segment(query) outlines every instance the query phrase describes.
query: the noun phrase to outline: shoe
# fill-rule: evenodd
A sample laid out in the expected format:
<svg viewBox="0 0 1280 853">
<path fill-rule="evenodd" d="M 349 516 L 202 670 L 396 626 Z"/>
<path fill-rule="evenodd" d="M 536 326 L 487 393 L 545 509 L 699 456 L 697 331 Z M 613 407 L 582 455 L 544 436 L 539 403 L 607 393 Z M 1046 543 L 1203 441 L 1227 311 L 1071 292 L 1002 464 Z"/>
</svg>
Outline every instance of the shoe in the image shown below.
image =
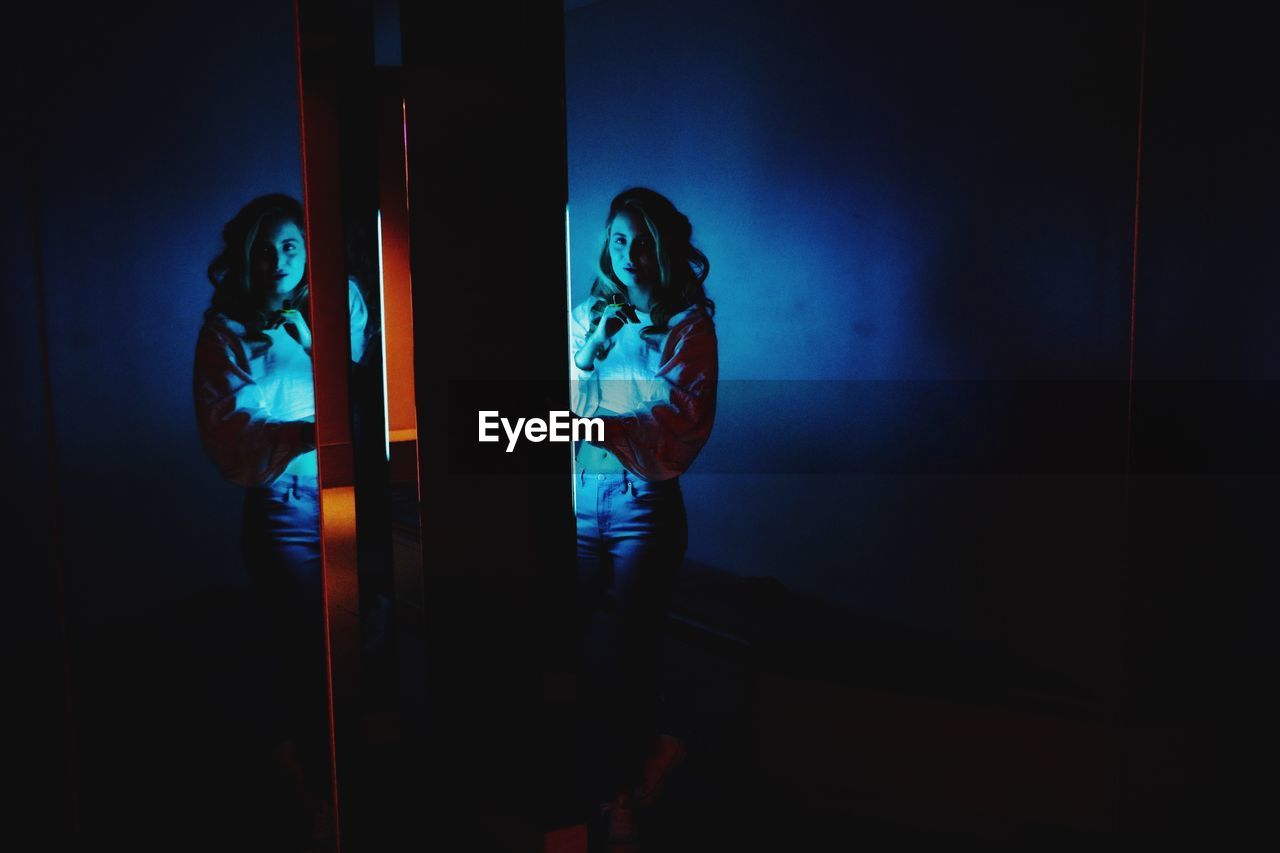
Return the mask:
<svg viewBox="0 0 1280 853">
<path fill-rule="evenodd" d="M 606 823 L 608 834 L 606 846 L 607 853 L 639 853 L 639 837 L 636 812 L 631 796 L 622 792 L 611 802 L 604 806 Z"/>
<path fill-rule="evenodd" d="M 671 773 L 684 762 L 687 752 L 685 743 L 682 739 L 669 735 L 658 735 L 653 739 L 649 756 L 646 760 L 642 772 L 642 779 L 635 792 L 634 803 L 637 807 L 646 808 L 655 804 Z"/>
</svg>

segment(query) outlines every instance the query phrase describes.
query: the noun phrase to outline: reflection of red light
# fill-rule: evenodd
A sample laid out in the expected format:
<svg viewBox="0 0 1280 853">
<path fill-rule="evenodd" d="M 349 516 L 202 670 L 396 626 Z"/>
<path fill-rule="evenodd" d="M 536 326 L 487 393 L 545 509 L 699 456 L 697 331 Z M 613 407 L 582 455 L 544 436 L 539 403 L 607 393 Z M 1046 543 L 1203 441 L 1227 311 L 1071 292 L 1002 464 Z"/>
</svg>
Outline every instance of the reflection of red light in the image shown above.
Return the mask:
<svg viewBox="0 0 1280 853">
<path fill-rule="evenodd" d="M 380 188 L 380 206 L 382 219 L 383 310 L 388 429 L 392 442 L 416 438 L 416 408 L 414 403 L 412 282 L 410 267 L 410 246 L 408 208 L 407 106 L 403 96 L 383 101 L 380 162 L 402 164 L 402 169 L 386 169 Z"/>
<path fill-rule="evenodd" d="M 404 180 L 404 197 L 406 210 L 410 208 L 409 195 L 409 164 L 407 154 L 407 106 L 406 101 L 403 97 L 401 100 L 401 119 Z"/>
<path fill-rule="evenodd" d="M 327 488 L 323 490 L 321 506 L 323 515 L 324 544 L 327 569 L 332 577 L 328 586 L 330 607 L 345 608 L 352 613 L 358 613 L 358 591 L 356 583 L 356 519 L 354 486 Z"/>
</svg>

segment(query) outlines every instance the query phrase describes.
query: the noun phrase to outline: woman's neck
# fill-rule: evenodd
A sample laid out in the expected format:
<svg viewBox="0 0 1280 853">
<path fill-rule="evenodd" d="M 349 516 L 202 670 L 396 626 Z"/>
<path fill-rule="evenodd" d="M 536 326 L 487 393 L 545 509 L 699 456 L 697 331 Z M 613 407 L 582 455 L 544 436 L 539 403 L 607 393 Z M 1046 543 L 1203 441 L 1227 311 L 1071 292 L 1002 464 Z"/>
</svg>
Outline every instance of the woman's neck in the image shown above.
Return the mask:
<svg viewBox="0 0 1280 853">
<path fill-rule="evenodd" d="M 296 294 L 296 290 L 288 293 L 281 293 L 273 291 L 268 291 L 263 304 L 265 310 L 269 312 L 275 312 L 284 309 Z"/>
<path fill-rule="evenodd" d="M 643 291 L 638 288 L 628 289 L 628 299 L 636 310 L 647 314 L 651 312 L 652 305 L 651 296 L 648 291 Z"/>
</svg>

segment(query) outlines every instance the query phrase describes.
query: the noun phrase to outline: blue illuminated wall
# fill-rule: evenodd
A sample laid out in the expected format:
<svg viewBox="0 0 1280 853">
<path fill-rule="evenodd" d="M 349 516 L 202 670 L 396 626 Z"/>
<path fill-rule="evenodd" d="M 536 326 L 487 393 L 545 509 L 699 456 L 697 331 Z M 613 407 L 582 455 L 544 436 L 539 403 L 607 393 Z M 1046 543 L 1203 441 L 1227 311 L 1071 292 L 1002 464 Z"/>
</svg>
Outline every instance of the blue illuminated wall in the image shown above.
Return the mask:
<svg viewBox="0 0 1280 853">
<path fill-rule="evenodd" d="M 261 659 L 246 647 L 258 633 L 247 623 L 247 581 L 239 550 L 242 489 L 224 482 L 198 445 L 192 401 L 192 365 L 196 336 L 211 292 L 204 270 L 219 247 L 221 226 L 246 200 L 265 191 L 300 193 L 301 176 L 292 2 L 136 3 L 46 8 L 17 31 L 7 57 L 0 177 L 6 310 L 6 494 L 13 535 L 6 538 L 11 624 L 18 626 L 12 705 L 26 714 L 14 729 L 37 748 L 38 764 L 13 771 L 33 805 L 17 809 L 51 846 L 71 848 L 72 775 L 79 792 L 79 825 L 97 834 L 151 839 L 163 823 L 179 826 L 204 802 L 228 817 L 228 830 L 242 825 L 244 785 L 223 784 L 246 741 L 232 721 L 252 720 L 264 687 L 245 685 L 227 661 Z M 37 294 L 40 275 L 47 302 L 49 395 L 45 389 Z M 62 567 L 69 658 L 64 659 L 55 569 Z M 69 737 L 64 687 L 74 690 Z M 76 753 L 72 772 L 65 758 L 68 746 Z"/>
<path fill-rule="evenodd" d="M 1114 684 L 1119 600 L 1101 595 L 1123 559 L 1123 471 L 1130 278 L 1140 20 L 1125 4 L 889 4 L 695 3 L 607 0 L 565 14 L 573 302 L 586 298 L 608 199 L 627 184 L 651 185 L 689 214 L 712 269 L 706 288 L 717 305 L 722 385 L 716 433 L 684 483 L 691 524 L 689 558 L 742 575 L 774 575 L 789 587 L 858 612 L 1017 647 L 1088 690 Z"/>
<path fill-rule="evenodd" d="M 238 542 L 240 489 L 223 481 L 199 447 L 192 405 L 192 361 L 196 336 L 211 292 L 204 270 L 219 247 L 221 226 L 246 200 L 267 191 L 300 194 L 300 154 L 291 3 L 266 4 L 138 4 L 131 12 L 113 6 L 57 24 L 35 66 L 43 267 L 49 312 L 50 358 L 67 532 L 69 597 L 80 630 L 116 617 L 112 611 L 139 612 L 171 603 L 211 584 L 243 582 Z"/>
</svg>

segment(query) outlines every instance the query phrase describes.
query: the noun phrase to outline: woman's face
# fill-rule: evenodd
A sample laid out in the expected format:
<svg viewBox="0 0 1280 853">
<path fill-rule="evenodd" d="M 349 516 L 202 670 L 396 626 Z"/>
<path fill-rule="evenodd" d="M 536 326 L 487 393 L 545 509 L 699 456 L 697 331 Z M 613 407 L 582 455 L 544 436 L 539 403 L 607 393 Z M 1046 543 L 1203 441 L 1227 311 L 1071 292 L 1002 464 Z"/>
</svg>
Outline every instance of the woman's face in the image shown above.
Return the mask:
<svg viewBox="0 0 1280 853">
<path fill-rule="evenodd" d="M 289 219 L 275 219 L 264 222 L 250 251 L 251 270 L 255 284 L 271 295 L 286 296 L 296 288 L 304 276 L 306 261 L 306 250 L 303 236 L 297 225 Z"/>
<path fill-rule="evenodd" d="M 610 224 L 608 239 L 609 252 L 613 270 L 619 281 L 629 289 L 637 286 L 642 290 L 651 290 L 658 281 L 658 265 L 652 238 L 642 217 L 629 211 L 624 211 L 617 214 Z"/>
</svg>

